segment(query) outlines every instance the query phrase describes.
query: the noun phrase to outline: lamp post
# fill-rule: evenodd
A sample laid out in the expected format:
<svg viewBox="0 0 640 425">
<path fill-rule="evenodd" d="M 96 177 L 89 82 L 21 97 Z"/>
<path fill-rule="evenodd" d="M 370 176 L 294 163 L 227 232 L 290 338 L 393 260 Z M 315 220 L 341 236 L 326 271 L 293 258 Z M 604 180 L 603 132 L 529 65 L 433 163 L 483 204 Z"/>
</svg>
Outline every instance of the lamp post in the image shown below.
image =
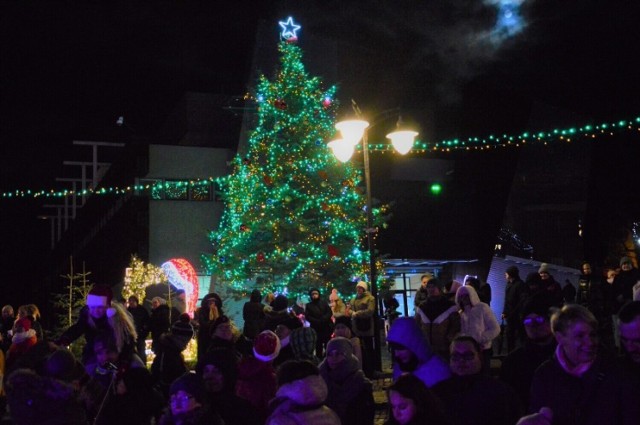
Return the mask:
<svg viewBox="0 0 640 425">
<path fill-rule="evenodd" d="M 371 293 L 375 300 L 374 315 L 374 332 L 375 370 L 381 371 L 381 354 L 380 331 L 378 313 L 378 295 L 376 279 L 376 263 L 374 243 L 374 234 L 376 230 L 373 225 L 370 167 L 367 129 L 371 126 L 368 122 L 362 119 L 362 114 L 356 103 L 352 99 L 352 106 L 357 119 L 341 121 L 334 126 L 340 131 L 342 138 L 328 143 L 337 159 L 342 162 L 348 161 L 353 154 L 356 145 L 362 140 L 362 145 L 366 193 L 366 217 L 367 225 L 366 230 L 369 255 L 369 274 Z M 418 132 L 407 130 L 398 130 L 387 135 L 394 147 L 399 153 L 404 154 L 410 151 Z M 401 118 L 396 125 L 401 126 Z"/>
</svg>

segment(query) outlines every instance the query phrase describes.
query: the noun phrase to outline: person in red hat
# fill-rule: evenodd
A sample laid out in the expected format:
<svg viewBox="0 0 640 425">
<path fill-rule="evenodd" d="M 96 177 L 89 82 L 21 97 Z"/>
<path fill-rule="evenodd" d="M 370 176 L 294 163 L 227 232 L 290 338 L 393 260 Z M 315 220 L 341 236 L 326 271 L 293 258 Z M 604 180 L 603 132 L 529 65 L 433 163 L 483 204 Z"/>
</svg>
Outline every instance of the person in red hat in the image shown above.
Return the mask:
<svg viewBox="0 0 640 425">
<path fill-rule="evenodd" d="M 13 329 L 13 334 L 12 343 L 8 350 L 6 364 L 7 370 L 10 370 L 12 366 L 20 356 L 28 352 L 37 342 L 36 332 L 32 327 L 31 320 L 26 317 L 16 320 Z"/>
<path fill-rule="evenodd" d="M 94 348 L 94 343 L 97 335 L 103 333 L 110 334 L 116 344 L 119 355 L 130 356 L 135 350 L 135 343 L 137 335 L 133 319 L 124 306 L 112 301 L 113 295 L 110 287 L 106 285 L 94 285 L 86 297 L 86 304 L 80 311 L 78 320 L 63 333 L 55 342 L 59 345 L 67 346 L 84 334 L 86 341 L 81 360 L 88 374 L 92 374 L 97 366 Z"/>
</svg>

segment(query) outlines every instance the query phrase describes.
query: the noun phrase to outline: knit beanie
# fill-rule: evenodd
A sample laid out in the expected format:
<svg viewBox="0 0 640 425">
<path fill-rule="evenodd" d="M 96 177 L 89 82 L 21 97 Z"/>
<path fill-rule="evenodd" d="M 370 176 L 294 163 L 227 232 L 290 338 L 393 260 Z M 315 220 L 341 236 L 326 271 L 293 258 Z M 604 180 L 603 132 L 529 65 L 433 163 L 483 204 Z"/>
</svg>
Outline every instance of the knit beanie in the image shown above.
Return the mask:
<svg viewBox="0 0 640 425">
<path fill-rule="evenodd" d="M 192 325 L 191 325 L 189 316 L 185 313 L 180 316 L 179 320 L 173 323 L 171 327 L 171 334 L 174 338 L 182 347 L 186 347 L 189 342 L 194 336 L 194 330 Z"/>
<path fill-rule="evenodd" d="M 332 301 L 337 301 L 339 298 L 337 291 L 337 289 L 332 289 L 331 294 L 329 296 L 329 300 Z"/>
<path fill-rule="evenodd" d="M 257 335 L 254 341 L 253 352 L 256 358 L 264 362 L 268 362 L 274 360 L 278 355 L 281 347 L 280 340 L 274 332 L 266 330 Z"/>
<path fill-rule="evenodd" d="M 312 362 L 301 360 L 289 360 L 280 365 L 277 371 L 277 383 L 279 388 L 289 383 L 303 379 L 309 376 L 319 375 L 319 369 Z"/>
<path fill-rule="evenodd" d="M 514 264 L 506 269 L 506 274 L 507 274 L 512 278 L 519 278 L 519 270 Z"/>
<path fill-rule="evenodd" d="M 173 395 L 180 391 L 183 391 L 191 396 L 201 404 L 205 404 L 207 398 L 207 394 L 202 379 L 194 373 L 188 372 L 173 381 L 170 387 L 170 395 Z"/>
<path fill-rule="evenodd" d="M 621 268 L 623 264 L 628 264 L 626 263 L 632 264 L 632 262 L 630 258 L 626 256 L 625 256 L 620 259 L 619 265 Z"/>
<path fill-rule="evenodd" d="M 290 345 L 295 357 L 301 358 L 312 357 L 316 346 L 317 335 L 314 329 L 309 327 L 302 327 L 291 332 L 290 337 Z"/>
<path fill-rule="evenodd" d="M 86 305 L 90 307 L 110 307 L 113 296 L 112 290 L 109 286 L 105 285 L 97 284 L 99 285 L 94 285 L 87 295 L 86 300 Z"/>
<path fill-rule="evenodd" d="M 361 287 L 366 291 L 368 290 L 368 286 L 366 282 L 362 281 L 359 281 L 356 286 L 356 288 Z"/>
<path fill-rule="evenodd" d="M 545 273 L 549 274 L 549 267 L 547 263 L 542 263 L 541 262 L 540 267 L 538 271 L 538 274 Z"/>
<path fill-rule="evenodd" d="M 308 293 L 309 297 L 312 297 L 313 292 L 318 292 L 319 295 L 320 293 L 320 292 L 318 288 L 313 287 L 309 289 Z"/>
<path fill-rule="evenodd" d="M 353 353 L 353 347 L 351 343 L 347 338 L 341 337 L 336 337 L 329 340 L 326 347 L 326 352 L 328 353 L 335 350 L 343 354 L 347 357 L 350 357 Z"/>
<path fill-rule="evenodd" d="M 343 325 L 350 329 L 351 331 L 353 336 L 352 322 L 350 317 L 344 316 L 340 316 L 335 319 L 335 326 L 339 325 Z"/>
</svg>

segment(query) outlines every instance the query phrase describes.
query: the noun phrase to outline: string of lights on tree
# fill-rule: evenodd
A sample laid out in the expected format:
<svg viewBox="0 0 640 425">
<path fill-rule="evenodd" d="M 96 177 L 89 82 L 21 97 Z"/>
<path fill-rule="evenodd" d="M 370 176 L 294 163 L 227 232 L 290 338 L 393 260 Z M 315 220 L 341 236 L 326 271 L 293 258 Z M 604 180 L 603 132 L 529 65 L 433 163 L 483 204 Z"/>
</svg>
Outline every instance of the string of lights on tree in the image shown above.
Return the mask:
<svg viewBox="0 0 640 425">
<path fill-rule="evenodd" d="M 519 135 L 510 135 L 504 134 L 500 136 L 472 137 L 465 139 L 454 139 L 431 143 L 425 141 L 417 140 L 411 151 L 413 155 L 428 154 L 434 152 L 443 152 L 487 150 L 512 147 L 519 148 L 538 144 L 547 145 L 559 143 L 569 143 L 584 140 L 597 140 L 625 132 L 640 133 L 640 117 L 629 120 L 623 120 L 595 125 L 587 125 L 535 132 L 525 132 Z M 31 189 L 20 189 L 2 192 L 0 199 L 6 200 L 20 198 L 62 198 L 70 196 L 109 195 L 143 194 L 146 192 L 159 191 L 182 190 L 186 188 L 200 188 L 204 193 L 210 190 L 211 184 L 216 182 L 216 178 L 210 178 L 176 182 L 160 182 L 135 185 L 88 188 L 83 190 Z M 377 143 L 369 141 L 369 151 L 373 153 L 395 153 L 393 146 L 387 143 Z M 362 149 L 359 144 L 356 149 Z"/>
<path fill-rule="evenodd" d="M 213 255 L 202 257 L 207 269 L 218 279 L 237 291 L 244 292 L 256 282 L 262 290 L 298 297 L 307 292 L 310 286 L 319 287 L 323 293 L 336 286 L 339 290 L 353 289 L 353 281 L 365 277 L 369 253 L 361 248 L 367 216 L 362 213 L 365 201 L 360 168 L 339 163 L 325 144 L 335 133 L 334 124 L 338 103 L 335 99 L 336 87 L 325 89 L 319 78 L 308 75 L 302 61 L 302 50 L 295 44 L 297 26 L 290 20 L 281 24 L 283 41 L 279 42 L 280 64 L 273 81 L 264 76 L 260 77 L 255 97 L 258 109 L 258 124 L 249 139 L 247 152 L 236 156 L 232 162 L 233 169 L 230 175 L 216 180 L 222 190 L 225 207 L 218 229 L 209 234 L 214 250 Z M 372 210 L 378 227 L 386 222 L 387 206 Z"/>
</svg>

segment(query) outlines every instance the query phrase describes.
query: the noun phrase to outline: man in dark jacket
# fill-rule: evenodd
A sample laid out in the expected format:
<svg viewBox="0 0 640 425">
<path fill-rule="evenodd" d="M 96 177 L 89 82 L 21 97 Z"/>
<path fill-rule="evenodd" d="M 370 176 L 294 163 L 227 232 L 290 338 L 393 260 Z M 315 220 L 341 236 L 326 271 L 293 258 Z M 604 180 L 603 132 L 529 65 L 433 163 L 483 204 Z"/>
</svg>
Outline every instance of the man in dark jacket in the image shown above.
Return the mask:
<svg viewBox="0 0 640 425">
<path fill-rule="evenodd" d="M 457 336 L 450 346 L 450 365 L 453 376 L 433 386 L 433 392 L 440 397 L 445 406 L 445 410 L 453 425 L 482 425 L 486 424 L 497 425 L 511 425 L 515 423 L 524 411 L 521 404 L 512 388 L 506 384 L 482 373 L 482 347 L 471 336 Z"/>
<path fill-rule="evenodd" d="M 597 321 L 591 312 L 581 305 L 566 305 L 551 317 L 551 326 L 558 345 L 553 358 L 545 362 L 536 370 L 531 388 L 530 413 L 537 412 L 543 407 L 549 408 L 553 416 L 552 425 L 594 425 L 598 424 L 623 425 L 637 424 L 640 413 L 640 389 L 630 375 L 613 362 L 605 358 L 598 349 L 597 332 Z"/>
<path fill-rule="evenodd" d="M 500 370 L 500 379 L 513 387 L 525 406 L 529 406 L 529 392 L 535 370 L 553 355 L 557 344 L 553 336 L 550 325 L 551 307 L 552 303 L 546 294 L 537 294 L 524 303 L 521 310 L 526 339 L 523 345 L 510 352 L 503 360 Z"/>
<path fill-rule="evenodd" d="M 511 266 L 506 269 L 505 276 L 507 283 L 505 294 L 504 306 L 502 315 L 502 319 L 506 321 L 506 331 L 507 353 L 516 348 L 517 342 L 521 341 L 523 331 L 521 323 L 521 314 L 520 310 L 522 306 L 523 302 L 526 297 L 526 287 L 519 275 L 519 269 L 515 266 Z"/>
<path fill-rule="evenodd" d="M 310 300 L 305 309 L 305 319 L 310 323 L 310 327 L 314 329 L 317 336 L 315 352 L 317 358 L 321 359 L 324 355 L 324 346 L 328 341 L 330 339 L 333 328 L 333 324 L 331 319 L 333 315 L 332 311 L 328 303 L 320 298 L 320 291 L 316 288 L 311 288 L 309 292 Z"/>
<path fill-rule="evenodd" d="M 139 304 L 139 299 L 135 296 L 130 296 L 128 300 L 128 305 L 127 310 L 132 315 L 136 329 L 137 335 L 136 346 L 137 352 L 142 361 L 146 364 L 146 337 L 149 331 L 148 329 L 149 313 L 144 307 Z"/>
<path fill-rule="evenodd" d="M 249 302 L 246 302 L 243 307 L 243 313 L 244 327 L 243 332 L 245 337 L 251 340 L 253 340 L 258 333 L 262 331 L 265 323 L 265 317 L 264 306 L 261 301 L 262 297 L 260 292 L 258 289 L 254 289 L 251 293 Z"/>
</svg>

